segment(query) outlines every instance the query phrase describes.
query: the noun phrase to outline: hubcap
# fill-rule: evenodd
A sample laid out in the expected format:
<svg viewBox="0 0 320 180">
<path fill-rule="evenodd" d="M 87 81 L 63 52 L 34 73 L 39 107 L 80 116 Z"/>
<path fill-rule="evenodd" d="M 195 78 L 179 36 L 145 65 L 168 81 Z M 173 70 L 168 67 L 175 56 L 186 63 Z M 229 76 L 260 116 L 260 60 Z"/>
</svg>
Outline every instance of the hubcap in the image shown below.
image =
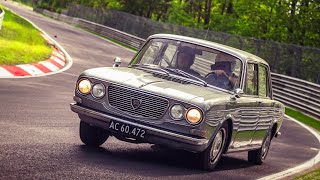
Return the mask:
<svg viewBox="0 0 320 180">
<path fill-rule="evenodd" d="M 212 144 L 211 150 L 210 153 L 210 162 L 213 163 L 220 152 L 222 148 L 223 144 L 223 137 L 224 135 L 222 130 L 220 130 L 217 134 Z"/>
</svg>

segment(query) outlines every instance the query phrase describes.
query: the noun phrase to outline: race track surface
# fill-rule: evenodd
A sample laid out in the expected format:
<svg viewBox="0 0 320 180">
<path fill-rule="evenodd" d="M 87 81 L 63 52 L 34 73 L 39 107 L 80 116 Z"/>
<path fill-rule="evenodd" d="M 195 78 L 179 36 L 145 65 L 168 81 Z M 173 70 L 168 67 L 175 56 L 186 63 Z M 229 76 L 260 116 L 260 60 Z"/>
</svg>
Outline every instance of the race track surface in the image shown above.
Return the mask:
<svg viewBox="0 0 320 180">
<path fill-rule="evenodd" d="M 215 172 L 207 172 L 199 170 L 193 162 L 197 159 L 193 153 L 164 149 L 160 149 L 148 144 L 133 144 L 122 142 L 114 138 L 110 138 L 99 149 L 91 149 L 82 144 L 78 136 L 79 120 L 77 115 L 70 110 L 69 103 L 73 101 L 74 87 L 78 75 L 85 69 L 103 66 L 111 66 L 114 58 L 119 55 L 126 63 L 133 57 L 134 53 L 124 48 L 101 39 L 95 36 L 64 23 L 53 20 L 6 1 L 0 0 L 0 3 L 11 9 L 16 13 L 29 19 L 46 32 L 52 37 L 57 36 L 56 40 L 70 55 L 73 59 L 73 66 L 68 70 L 58 74 L 34 78 L 12 79 L 0 79 L 0 179 L 213 179 L 255 179 L 288 169 L 302 163 L 315 156 L 320 148 L 317 139 L 306 130 L 292 121 L 285 120 L 281 131 L 283 136 L 274 140 L 266 161 L 263 165 L 259 166 L 247 162 L 247 152 L 224 155 Z"/>
</svg>

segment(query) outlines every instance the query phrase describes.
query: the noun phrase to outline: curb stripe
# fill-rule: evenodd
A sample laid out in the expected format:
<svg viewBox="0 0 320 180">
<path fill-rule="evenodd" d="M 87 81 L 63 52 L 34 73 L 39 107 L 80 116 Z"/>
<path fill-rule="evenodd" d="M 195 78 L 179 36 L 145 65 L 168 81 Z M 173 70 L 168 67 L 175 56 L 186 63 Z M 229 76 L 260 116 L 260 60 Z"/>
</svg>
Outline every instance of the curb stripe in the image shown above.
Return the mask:
<svg viewBox="0 0 320 180">
<path fill-rule="evenodd" d="M 15 76 L 29 76 L 31 75 L 19 67 L 15 66 L 13 66 L 3 65 L 2 67 L 11 73 Z"/>
<path fill-rule="evenodd" d="M 52 71 L 44 66 L 44 65 L 37 63 L 38 64 L 33 64 L 34 66 L 40 70 L 45 73 L 48 73 Z"/>
<path fill-rule="evenodd" d="M 6 77 L 13 77 L 15 76 L 8 71 L 2 67 L 0 65 L 0 75 Z"/>
<path fill-rule="evenodd" d="M 62 55 L 56 51 L 53 51 L 52 55 L 60 59 L 64 59 L 63 60 L 65 59 L 63 55 Z"/>
<path fill-rule="evenodd" d="M 22 65 L 17 65 L 17 67 L 19 67 L 25 71 L 32 75 L 42 74 L 43 72 L 41 71 L 37 68 L 32 65 L 26 64 Z"/>
<path fill-rule="evenodd" d="M 58 63 L 53 59 L 51 59 L 50 62 L 54 65 L 59 68 L 59 69 L 63 67 L 64 66 Z"/>
<path fill-rule="evenodd" d="M 51 59 L 58 63 L 62 66 L 66 65 L 65 64 L 65 62 L 58 58 L 54 57 L 51 58 Z"/>
<path fill-rule="evenodd" d="M 51 71 L 49 72 L 51 72 L 55 71 L 59 69 L 58 67 L 52 64 L 48 61 L 41 61 L 43 62 L 38 62 L 43 65 Z"/>
</svg>

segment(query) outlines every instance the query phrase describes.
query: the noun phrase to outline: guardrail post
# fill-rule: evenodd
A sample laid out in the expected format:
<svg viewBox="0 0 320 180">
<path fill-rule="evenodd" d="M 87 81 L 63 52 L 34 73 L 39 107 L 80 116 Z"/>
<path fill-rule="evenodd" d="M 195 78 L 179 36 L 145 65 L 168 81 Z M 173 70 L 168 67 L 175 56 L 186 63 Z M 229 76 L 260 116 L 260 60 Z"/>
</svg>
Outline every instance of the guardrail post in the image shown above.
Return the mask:
<svg viewBox="0 0 320 180">
<path fill-rule="evenodd" d="M 2 27 L 2 23 L 4 18 L 5 11 L 4 10 L 0 8 L 0 31 Z"/>
</svg>

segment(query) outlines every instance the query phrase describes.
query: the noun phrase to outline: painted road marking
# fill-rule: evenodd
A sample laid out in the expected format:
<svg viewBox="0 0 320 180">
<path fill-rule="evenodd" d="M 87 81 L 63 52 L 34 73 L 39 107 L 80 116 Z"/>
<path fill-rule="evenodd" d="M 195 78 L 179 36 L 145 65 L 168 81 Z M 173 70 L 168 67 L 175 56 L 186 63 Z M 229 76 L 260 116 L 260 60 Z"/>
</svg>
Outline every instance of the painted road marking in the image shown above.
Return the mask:
<svg viewBox="0 0 320 180">
<path fill-rule="evenodd" d="M 14 75 L 5 69 L 0 66 L 0 77 L 14 77 Z"/>
</svg>

